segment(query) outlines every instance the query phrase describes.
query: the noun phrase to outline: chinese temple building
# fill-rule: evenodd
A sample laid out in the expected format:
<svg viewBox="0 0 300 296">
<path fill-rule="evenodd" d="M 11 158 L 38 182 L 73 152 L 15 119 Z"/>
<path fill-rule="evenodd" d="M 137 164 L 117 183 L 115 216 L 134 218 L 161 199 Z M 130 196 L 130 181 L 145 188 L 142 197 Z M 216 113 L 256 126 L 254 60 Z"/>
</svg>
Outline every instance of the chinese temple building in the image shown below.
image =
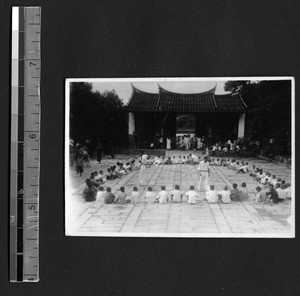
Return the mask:
<svg viewBox="0 0 300 296">
<path fill-rule="evenodd" d="M 247 111 L 247 107 L 239 93 L 232 93 L 219 95 L 215 94 L 216 86 L 208 91 L 197 93 L 179 93 L 171 92 L 158 85 L 159 93 L 150 93 L 141 90 L 132 85 L 133 90 L 127 106 L 128 116 L 128 124 L 129 142 L 131 147 L 140 148 L 148 148 L 151 142 L 156 143 L 159 137 L 175 139 L 177 135 L 188 134 L 193 134 L 199 137 L 204 137 L 209 145 L 213 143 L 236 139 L 244 137 L 245 127 L 245 115 Z"/>
</svg>

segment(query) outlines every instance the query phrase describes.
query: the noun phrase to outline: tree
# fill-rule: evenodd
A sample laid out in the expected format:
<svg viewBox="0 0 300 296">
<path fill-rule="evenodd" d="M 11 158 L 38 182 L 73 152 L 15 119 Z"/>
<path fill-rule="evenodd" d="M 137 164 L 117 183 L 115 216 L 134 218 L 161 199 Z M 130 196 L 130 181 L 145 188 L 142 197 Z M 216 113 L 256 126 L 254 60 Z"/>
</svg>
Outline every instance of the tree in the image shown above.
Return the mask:
<svg viewBox="0 0 300 296">
<path fill-rule="evenodd" d="M 127 120 L 123 102 L 113 90 L 102 93 L 92 91 L 92 84 L 82 82 L 70 84 L 70 137 L 76 142 L 83 142 L 87 139 L 91 139 L 95 144 L 99 138 L 103 143 L 105 148 L 109 149 L 111 146 L 115 146 L 117 142 L 119 146 L 125 146 L 127 143 Z"/>
<path fill-rule="evenodd" d="M 278 154 L 291 154 L 291 81 L 287 80 L 272 80 L 268 81 L 258 81 L 254 82 L 248 81 L 228 81 L 225 85 L 225 90 L 234 92 L 239 91 L 249 110 L 246 116 L 247 123 L 246 136 L 248 142 L 257 140 L 261 142 L 262 148 L 266 150 L 270 149 L 270 139 L 274 139 L 274 145 L 271 145 L 273 155 Z"/>
</svg>

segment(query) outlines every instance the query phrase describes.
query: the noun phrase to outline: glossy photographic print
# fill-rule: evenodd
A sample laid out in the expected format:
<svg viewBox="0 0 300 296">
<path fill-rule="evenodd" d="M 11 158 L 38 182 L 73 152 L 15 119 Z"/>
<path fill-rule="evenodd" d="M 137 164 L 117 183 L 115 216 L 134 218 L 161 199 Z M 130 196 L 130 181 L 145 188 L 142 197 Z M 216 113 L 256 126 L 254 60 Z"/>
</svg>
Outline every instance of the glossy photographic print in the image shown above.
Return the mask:
<svg viewBox="0 0 300 296">
<path fill-rule="evenodd" d="M 214 78 L 160 78 L 66 79 L 65 152 L 65 234 L 75 236 L 204 237 L 284 237 L 293 238 L 295 234 L 294 155 L 294 79 L 290 77 L 218 77 Z"/>
</svg>

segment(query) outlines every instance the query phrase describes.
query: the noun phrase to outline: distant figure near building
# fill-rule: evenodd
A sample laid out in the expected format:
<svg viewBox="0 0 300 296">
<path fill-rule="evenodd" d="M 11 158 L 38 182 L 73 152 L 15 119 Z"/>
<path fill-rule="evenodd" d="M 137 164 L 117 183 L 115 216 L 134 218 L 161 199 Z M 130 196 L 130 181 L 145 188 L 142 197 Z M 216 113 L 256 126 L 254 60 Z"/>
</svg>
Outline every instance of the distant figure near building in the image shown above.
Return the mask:
<svg viewBox="0 0 300 296">
<path fill-rule="evenodd" d="M 171 149 L 171 139 L 168 137 L 166 141 L 166 149 L 169 150 Z"/>
</svg>

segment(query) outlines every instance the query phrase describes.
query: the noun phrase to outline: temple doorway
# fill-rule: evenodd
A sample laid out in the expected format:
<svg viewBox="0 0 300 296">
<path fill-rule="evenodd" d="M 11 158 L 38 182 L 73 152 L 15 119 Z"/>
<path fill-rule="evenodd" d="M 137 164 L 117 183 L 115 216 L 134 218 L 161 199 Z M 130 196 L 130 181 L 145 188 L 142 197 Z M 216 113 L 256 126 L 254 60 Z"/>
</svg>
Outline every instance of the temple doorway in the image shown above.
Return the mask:
<svg viewBox="0 0 300 296">
<path fill-rule="evenodd" d="M 181 114 L 176 116 L 176 135 L 191 134 L 195 134 L 195 115 L 193 114 Z"/>
</svg>

